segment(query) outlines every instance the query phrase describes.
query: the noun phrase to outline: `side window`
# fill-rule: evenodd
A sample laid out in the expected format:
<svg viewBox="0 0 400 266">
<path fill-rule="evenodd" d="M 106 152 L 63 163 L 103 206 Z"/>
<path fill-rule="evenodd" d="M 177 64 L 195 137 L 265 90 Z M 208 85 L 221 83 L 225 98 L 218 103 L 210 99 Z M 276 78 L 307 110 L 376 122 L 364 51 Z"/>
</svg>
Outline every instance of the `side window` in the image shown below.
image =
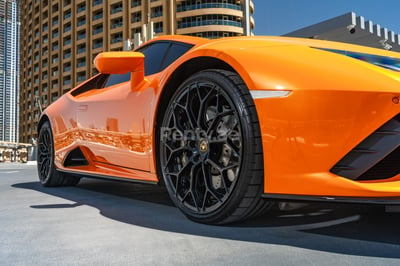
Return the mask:
<svg viewBox="0 0 400 266">
<path fill-rule="evenodd" d="M 173 43 L 168 51 L 168 52 L 163 62 L 161 69 L 164 69 L 174 62 L 176 60 L 190 49 L 192 46 L 174 43 Z"/>
<path fill-rule="evenodd" d="M 103 88 L 109 76 L 108 74 L 98 74 L 98 75 L 94 77 L 94 78 L 83 83 L 71 92 L 71 95 L 74 96 L 78 96 L 78 95 L 91 90 L 95 89 L 99 89 Z"/>
<path fill-rule="evenodd" d="M 155 43 L 145 47 L 137 51 L 142 52 L 145 56 L 145 75 L 150 75 L 159 72 L 161 69 L 161 64 L 167 50 L 170 44 L 171 43 L 165 42 L 161 42 L 159 43 Z"/>
<path fill-rule="evenodd" d="M 131 74 L 131 72 L 127 72 L 129 73 L 121 74 L 111 74 L 106 83 L 104 86 L 104 87 L 108 87 L 114 85 L 125 82 L 130 80 Z"/>
</svg>

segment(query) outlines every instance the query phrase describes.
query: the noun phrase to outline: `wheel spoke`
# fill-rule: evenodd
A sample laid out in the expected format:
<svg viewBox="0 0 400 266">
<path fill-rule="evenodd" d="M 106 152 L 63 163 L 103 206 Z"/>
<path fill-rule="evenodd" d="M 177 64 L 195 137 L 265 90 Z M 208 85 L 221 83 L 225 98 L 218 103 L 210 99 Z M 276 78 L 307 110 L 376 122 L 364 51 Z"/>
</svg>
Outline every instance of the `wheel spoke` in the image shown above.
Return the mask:
<svg viewBox="0 0 400 266">
<path fill-rule="evenodd" d="M 209 193 L 216 199 L 220 202 L 222 202 L 222 201 L 221 197 L 217 196 L 215 192 L 212 187 L 213 186 L 209 184 L 210 180 L 206 179 L 208 178 L 206 177 L 211 175 L 208 173 L 206 173 L 205 166 L 205 164 L 203 164 L 202 167 L 203 174 L 205 185 L 206 183 L 206 188 L 207 188 L 205 196 L 203 202 L 203 206 L 204 206 L 206 202 L 206 197 L 208 192 Z M 224 196 L 222 195 L 221 195 L 222 197 Z"/>
<path fill-rule="evenodd" d="M 161 167 L 168 189 L 183 208 L 188 208 L 192 212 L 203 214 L 209 213 L 223 205 L 228 198 L 236 182 L 241 163 L 242 147 L 239 119 L 235 106 L 226 92 L 215 83 L 204 80 L 201 80 L 180 88 L 172 98 L 170 108 L 167 108 L 164 120 L 162 125 L 167 134 L 160 140 L 161 150 Z M 165 138 L 174 134 L 182 135 L 183 139 Z M 237 139 L 230 136 L 233 131 Z"/>
</svg>

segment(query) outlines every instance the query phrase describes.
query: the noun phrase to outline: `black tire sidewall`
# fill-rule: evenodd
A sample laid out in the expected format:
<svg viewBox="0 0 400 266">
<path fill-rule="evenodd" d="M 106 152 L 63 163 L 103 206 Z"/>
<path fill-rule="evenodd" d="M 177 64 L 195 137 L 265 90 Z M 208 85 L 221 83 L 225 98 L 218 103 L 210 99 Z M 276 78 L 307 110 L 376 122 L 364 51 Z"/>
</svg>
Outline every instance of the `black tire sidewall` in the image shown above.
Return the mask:
<svg viewBox="0 0 400 266">
<path fill-rule="evenodd" d="M 53 136 L 50 124 L 47 120 L 46 122 L 44 122 L 40 129 L 39 133 L 39 137 L 38 139 L 40 142 L 40 137 L 46 130 L 49 134 L 50 138 L 49 148 L 50 146 L 50 153 L 49 168 L 48 175 L 45 177 L 41 176 L 39 169 L 40 166 L 38 162 L 38 169 L 39 179 L 41 183 L 41 184 L 46 186 L 50 185 L 51 178 L 54 174 L 55 170 L 54 159 L 54 145 Z M 39 160 L 40 151 L 39 147 L 37 150 L 37 157 Z M 40 143 L 37 144 L 40 145 Z"/>
<path fill-rule="evenodd" d="M 210 70 L 206 70 L 195 74 L 182 83 L 171 98 L 163 117 L 161 126 L 165 125 L 168 110 L 175 99 L 179 97 L 183 90 L 195 82 L 202 81 L 210 82 L 215 84 L 221 88 L 229 99 L 230 103 L 234 106 L 238 114 L 242 138 L 242 154 L 240 170 L 237 180 L 229 196 L 221 206 L 212 212 L 205 214 L 199 214 L 184 206 L 181 203 L 174 194 L 174 189 L 170 183 L 162 171 L 162 175 L 169 194 L 175 205 L 189 218 L 197 222 L 214 224 L 224 220 L 225 218 L 230 216 L 234 213 L 244 196 L 250 181 L 252 158 L 254 151 L 252 145 L 246 145 L 257 133 L 250 125 L 255 122 L 251 120 L 254 116 L 248 108 L 249 105 L 254 105 L 253 101 L 246 87 L 237 86 L 232 80 L 216 71 Z M 158 151 L 162 152 L 161 142 L 159 140 L 159 146 Z"/>
</svg>

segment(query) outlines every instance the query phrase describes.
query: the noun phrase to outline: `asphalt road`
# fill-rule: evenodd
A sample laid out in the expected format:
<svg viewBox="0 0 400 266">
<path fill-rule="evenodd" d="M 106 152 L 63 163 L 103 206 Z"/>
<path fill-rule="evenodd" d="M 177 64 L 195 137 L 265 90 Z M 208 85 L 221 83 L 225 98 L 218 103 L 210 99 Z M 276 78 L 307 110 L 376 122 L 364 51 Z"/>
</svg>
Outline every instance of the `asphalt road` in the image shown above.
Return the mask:
<svg viewBox="0 0 400 266">
<path fill-rule="evenodd" d="M 44 188 L 38 183 L 35 166 L 13 163 L 0 163 L 0 265 L 297 265 L 400 265 L 400 213 L 388 213 L 381 207 L 361 205 L 327 204 L 312 204 L 298 210 L 287 212 L 275 211 L 257 219 L 228 226 L 211 226 L 194 223 L 185 218 L 172 204 L 166 192 L 162 187 L 114 182 L 101 180 L 83 179 L 77 187 L 57 188 Z"/>
</svg>

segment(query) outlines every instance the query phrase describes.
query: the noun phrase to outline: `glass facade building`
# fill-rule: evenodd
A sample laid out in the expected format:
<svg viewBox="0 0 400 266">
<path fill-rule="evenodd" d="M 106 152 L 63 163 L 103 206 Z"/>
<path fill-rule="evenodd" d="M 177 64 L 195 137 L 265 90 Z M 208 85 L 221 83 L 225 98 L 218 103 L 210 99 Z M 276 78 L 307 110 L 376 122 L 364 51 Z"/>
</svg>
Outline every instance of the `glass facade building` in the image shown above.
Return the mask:
<svg viewBox="0 0 400 266">
<path fill-rule="evenodd" d="M 0 141 L 13 142 L 17 142 L 19 137 L 18 125 L 19 123 L 19 60 L 19 22 L 18 1 L 14 0 L 1 0 L 0 3 Z"/>
</svg>

